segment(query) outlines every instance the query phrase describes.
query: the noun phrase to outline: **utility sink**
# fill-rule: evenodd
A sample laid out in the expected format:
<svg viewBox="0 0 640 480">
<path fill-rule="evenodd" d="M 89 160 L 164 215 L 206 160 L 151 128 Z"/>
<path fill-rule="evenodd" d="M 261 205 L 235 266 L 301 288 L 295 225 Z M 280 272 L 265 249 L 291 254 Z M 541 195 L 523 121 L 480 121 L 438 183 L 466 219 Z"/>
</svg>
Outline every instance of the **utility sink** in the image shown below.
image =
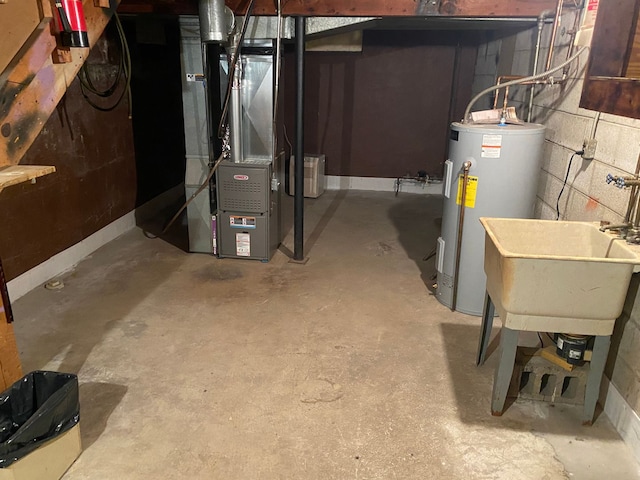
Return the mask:
<svg viewBox="0 0 640 480">
<path fill-rule="evenodd" d="M 602 231 L 593 223 L 481 217 L 481 222 L 486 231 L 484 268 L 487 276 L 487 291 L 505 327 L 517 330 L 560 332 L 593 335 L 610 335 L 623 307 L 634 266 L 640 263 L 639 257 L 620 240 Z"/>
</svg>

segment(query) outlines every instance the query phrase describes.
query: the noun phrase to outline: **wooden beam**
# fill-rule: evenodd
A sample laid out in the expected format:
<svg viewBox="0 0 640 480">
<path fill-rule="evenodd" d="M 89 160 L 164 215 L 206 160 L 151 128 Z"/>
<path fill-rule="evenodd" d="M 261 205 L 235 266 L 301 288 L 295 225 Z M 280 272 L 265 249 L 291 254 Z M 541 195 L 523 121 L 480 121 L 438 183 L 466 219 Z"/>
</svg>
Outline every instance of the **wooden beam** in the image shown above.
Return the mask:
<svg viewBox="0 0 640 480">
<path fill-rule="evenodd" d="M 37 71 L 41 68 L 56 46 L 55 38 L 51 34 L 50 26 L 51 18 L 44 18 L 29 37 L 0 76 L 0 96 L 3 91 L 2 85 L 7 82 L 18 84 L 26 85 L 30 82 Z"/>
<path fill-rule="evenodd" d="M 135 14 L 152 14 L 175 15 L 198 15 L 198 0 L 170 0 L 161 2 L 146 0 L 122 0 L 118 9 L 118 13 Z"/>
<path fill-rule="evenodd" d="M 555 8 L 556 0 L 438 0 L 434 1 L 408 0 L 362 0 L 358 1 L 332 0 L 283 0 L 283 15 L 290 16 L 411 16 L 436 15 L 466 17 L 535 17 L 545 10 Z M 185 14 L 198 15 L 198 0 L 166 0 L 162 2 L 151 0 L 122 0 L 118 11 L 125 13 Z M 254 15 L 276 15 L 275 4 L 273 0 L 255 0 Z M 226 4 L 236 15 L 243 15 L 250 0 L 226 0 Z"/>
<path fill-rule="evenodd" d="M 0 390 L 3 391 L 9 387 L 23 376 L 21 364 L 12 323 L 7 323 L 7 320 L 4 309 L 4 305 L 0 305 Z"/>
<path fill-rule="evenodd" d="M 0 4 L 0 32 L 2 32 L 2 40 L 0 40 L 0 72 L 4 71 L 7 66 L 30 35 L 37 26 L 41 18 L 39 12 L 39 3 L 35 0 L 21 0 L 13 1 L 5 4 Z"/>
<path fill-rule="evenodd" d="M 4 391 L 21 378 L 23 374 L 14 332 L 10 316 L 11 308 L 4 273 L 0 262 L 0 391 Z"/>
<path fill-rule="evenodd" d="M 0 103 L 0 166 L 15 165 L 19 163 L 22 157 L 38 135 L 51 114 L 75 77 L 89 54 L 89 49 L 74 49 L 72 62 L 62 64 L 54 63 L 49 56 L 38 68 L 32 68 L 26 77 L 30 80 L 27 84 L 8 81 L 4 85 L 1 96 L 4 103 Z M 94 45 L 103 32 L 120 0 L 111 0 L 111 7 L 107 9 L 93 6 L 93 0 L 85 0 L 83 4 L 90 45 Z M 39 51 L 47 40 L 39 36 L 39 40 L 31 48 Z"/>
<path fill-rule="evenodd" d="M 7 187 L 30 181 L 34 182 L 37 178 L 56 172 L 55 166 L 16 165 L 18 166 L 14 166 L 0 167 L 0 192 Z"/>
<path fill-rule="evenodd" d="M 328 0 L 283 0 L 283 14 L 287 16 L 409 16 L 436 15 L 469 17 L 537 17 L 543 10 L 555 8 L 556 0 L 436 0 L 435 4 L 431 1 L 409 0 L 374 0 L 360 1 Z M 254 15 L 275 15 L 275 8 L 273 0 L 255 0 Z M 243 14 L 247 8 L 248 0 L 227 0 L 227 5 L 237 14 Z"/>
<path fill-rule="evenodd" d="M 630 79 L 619 77 L 587 77 L 584 82 L 584 86 L 580 103 L 580 107 L 601 112 L 614 114 L 632 118 L 640 118 L 640 79 Z"/>
</svg>

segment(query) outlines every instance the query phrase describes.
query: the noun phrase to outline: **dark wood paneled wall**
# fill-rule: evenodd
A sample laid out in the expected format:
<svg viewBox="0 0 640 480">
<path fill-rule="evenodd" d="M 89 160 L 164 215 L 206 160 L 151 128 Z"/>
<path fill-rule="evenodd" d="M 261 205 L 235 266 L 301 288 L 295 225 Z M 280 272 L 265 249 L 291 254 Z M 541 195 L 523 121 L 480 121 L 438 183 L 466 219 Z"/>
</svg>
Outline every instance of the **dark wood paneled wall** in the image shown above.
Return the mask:
<svg viewBox="0 0 640 480">
<path fill-rule="evenodd" d="M 446 155 L 448 126 L 451 120 L 461 118 L 466 103 L 470 99 L 476 53 L 473 34 L 466 33 L 411 31 L 365 31 L 362 53 L 308 52 L 306 66 L 305 151 L 309 153 L 324 153 L 327 157 L 327 174 L 334 175 L 376 177 L 397 177 L 423 170 L 432 175 L 440 175 Z M 287 129 L 291 139 L 293 134 L 293 92 L 287 88 Z M 286 61 L 287 87 L 295 85 L 291 55 Z"/>
<path fill-rule="evenodd" d="M 182 101 L 182 75 L 180 63 L 180 31 L 177 17 L 138 16 L 134 19 L 125 19 L 124 26 L 129 42 L 133 66 L 132 90 L 133 94 L 133 124 L 136 164 L 138 169 L 136 207 L 184 181 L 185 159 L 185 146 Z"/>
<path fill-rule="evenodd" d="M 616 2 L 601 2 L 599 6 L 586 75 L 580 103 L 580 107 L 603 112 L 635 118 L 640 118 L 640 78 L 626 78 L 625 72 L 633 43 L 633 39 L 638 21 L 638 2 L 634 0 L 620 0 Z"/>
<path fill-rule="evenodd" d="M 7 189 L 0 194 L 0 222 L 3 226 L 0 242 L 0 254 L 9 280 L 83 239 L 135 208 L 136 173 L 131 122 L 128 118 L 128 106 L 126 100 L 112 112 L 101 112 L 91 107 L 84 99 L 76 79 L 23 159 L 21 164 L 47 164 L 56 166 L 57 173 L 39 179 L 35 185 L 25 184 Z M 89 61 L 107 69 L 120 58 L 113 29 L 109 29 L 92 50 Z M 103 68 L 101 74 L 109 76 Z"/>
<path fill-rule="evenodd" d="M 177 19 L 163 21 L 157 38 L 164 40 L 150 45 L 137 45 L 135 21 L 126 24 L 134 60 L 133 97 L 133 121 L 129 119 L 127 98 L 113 111 L 103 112 L 92 108 L 83 98 L 78 79 L 74 81 L 56 110 L 22 160 L 23 164 L 55 165 L 57 172 L 39 179 L 36 184 L 24 184 L 5 189 L 0 195 L 0 254 L 8 281 L 85 238 L 131 211 L 137 206 L 181 182 L 184 175 L 184 141 L 181 104 L 181 81 Z M 95 81 L 102 85 L 113 78 L 120 55 L 119 41 L 112 24 L 91 51 L 90 60 Z M 136 144 L 141 142 L 139 160 L 134 152 L 134 125 L 136 129 Z"/>
</svg>

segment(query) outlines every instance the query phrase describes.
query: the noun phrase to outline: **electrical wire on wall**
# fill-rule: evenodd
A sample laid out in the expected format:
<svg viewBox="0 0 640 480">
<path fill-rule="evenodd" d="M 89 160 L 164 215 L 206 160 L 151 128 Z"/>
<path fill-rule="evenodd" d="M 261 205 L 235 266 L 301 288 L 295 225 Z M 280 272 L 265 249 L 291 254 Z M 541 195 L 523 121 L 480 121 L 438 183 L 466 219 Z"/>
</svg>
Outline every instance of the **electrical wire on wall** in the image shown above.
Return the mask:
<svg viewBox="0 0 640 480">
<path fill-rule="evenodd" d="M 560 209 L 559 205 L 562 195 L 567 184 L 573 160 L 576 155 L 581 155 L 585 152 L 581 151 L 575 151 L 571 156 L 569 162 L 564 180 L 563 185 L 558 196 L 556 204 L 556 220 L 560 220 Z"/>
<path fill-rule="evenodd" d="M 94 83 L 90 74 L 91 66 L 87 60 L 82 66 L 78 76 L 80 83 L 82 93 L 87 102 L 95 109 L 106 112 L 111 111 L 118 107 L 126 94 L 128 96 L 129 112 L 129 119 L 132 119 L 132 101 L 130 84 L 131 82 L 131 60 L 130 51 L 120 19 L 115 11 L 113 16 L 117 30 L 119 39 L 121 54 L 116 75 L 112 83 L 105 89 L 99 89 Z M 115 95 L 122 78 L 124 78 L 125 84 L 115 101 L 110 106 L 103 106 L 98 104 L 91 98 L 89 94 L 105 99 L 109 99 Z"/>
</svg>

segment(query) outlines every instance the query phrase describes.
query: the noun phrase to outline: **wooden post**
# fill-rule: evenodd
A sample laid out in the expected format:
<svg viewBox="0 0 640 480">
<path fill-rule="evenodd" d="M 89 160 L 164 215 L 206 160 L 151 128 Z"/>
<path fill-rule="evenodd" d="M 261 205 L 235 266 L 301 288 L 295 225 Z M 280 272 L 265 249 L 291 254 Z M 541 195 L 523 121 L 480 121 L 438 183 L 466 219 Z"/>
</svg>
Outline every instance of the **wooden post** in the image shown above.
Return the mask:
<svg viewBox="0 0 640 480">
<path fill-rule="evenodd" d="M 19 355 L 12 324 L 12 312 L 2 265 L 0 260 L 0 391 L 4 391 L 23 376 Z"/>
</svg>

